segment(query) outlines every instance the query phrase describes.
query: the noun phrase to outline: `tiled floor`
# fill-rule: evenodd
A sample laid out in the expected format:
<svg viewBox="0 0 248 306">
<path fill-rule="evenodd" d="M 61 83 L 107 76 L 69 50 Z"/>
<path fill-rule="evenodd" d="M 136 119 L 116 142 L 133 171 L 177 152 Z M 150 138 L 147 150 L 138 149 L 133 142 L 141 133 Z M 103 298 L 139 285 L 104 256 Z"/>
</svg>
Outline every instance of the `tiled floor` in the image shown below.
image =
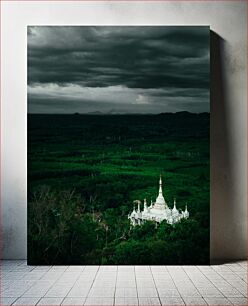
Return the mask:
<svg viewBox="0 0 248 306">
<path fill-rule="evenodd" d="M 247 262 L 239 262 L 223 265 L 201 266 L 27 266 L 25 261 L 3 261 L 1 265 L 1 305 L 118 305 L 122 306 L 127 305 L 224 305 L 247 305 Z"/>
</svg>

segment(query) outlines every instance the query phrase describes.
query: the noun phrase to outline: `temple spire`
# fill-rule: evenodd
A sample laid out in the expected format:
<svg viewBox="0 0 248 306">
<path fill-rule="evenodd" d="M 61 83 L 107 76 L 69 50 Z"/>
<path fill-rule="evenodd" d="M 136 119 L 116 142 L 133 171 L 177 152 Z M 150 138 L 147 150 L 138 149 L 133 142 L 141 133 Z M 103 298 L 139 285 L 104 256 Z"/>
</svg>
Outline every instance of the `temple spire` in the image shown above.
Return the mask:
<svg viewBox="0 0 248 306">
<path fill-rule="evenodd" d="M 162 178 L 160 173 L 159 187 L 159 195 L 162 195 Z"/>
<path fill-rule="evenodd" d="M 176 210 L 176 198 L 174 198 L 174 207 Z"/>
<path fill-rule="evenodd" d="M 144 212 L 147 212 L 147 202 L 145 197 L 144 202 Z"/>
</svg>

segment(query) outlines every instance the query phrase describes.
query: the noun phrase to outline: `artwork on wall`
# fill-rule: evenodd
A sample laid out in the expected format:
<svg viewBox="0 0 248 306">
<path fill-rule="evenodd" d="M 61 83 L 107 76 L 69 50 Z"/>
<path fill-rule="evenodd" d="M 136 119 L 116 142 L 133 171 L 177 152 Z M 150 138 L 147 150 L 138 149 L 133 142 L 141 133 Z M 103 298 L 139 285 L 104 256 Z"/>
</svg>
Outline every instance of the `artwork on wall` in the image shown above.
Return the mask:
<svg viewBox="0 0 248 306">
<path fill-rule="evenodd" d="M 209 134 L 210 112 L 209 89 L 209 39 L 210 29 L 206 26 L 28 26 L 28 236 L 28 264 L 99 264 L 114 265 L 209 264 Z"/>
</svg>

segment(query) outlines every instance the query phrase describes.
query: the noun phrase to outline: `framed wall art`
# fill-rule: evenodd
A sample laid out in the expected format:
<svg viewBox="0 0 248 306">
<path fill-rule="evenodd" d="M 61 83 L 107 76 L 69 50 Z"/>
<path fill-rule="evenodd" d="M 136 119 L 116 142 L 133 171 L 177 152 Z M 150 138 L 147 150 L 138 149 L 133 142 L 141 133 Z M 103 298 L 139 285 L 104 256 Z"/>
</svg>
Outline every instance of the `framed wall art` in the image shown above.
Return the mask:
<svg viewBox="0 0 248 306">
<path fill-rule="evenodd" d="M 209 189 L 209 127 L 210 119 L 209 74 L 210 58 L 209 51 L 210 29 L 206 26 L 28 26 L 28 34 L 28 195 L 28 264 L 89 264 L 116 265 L 209 264 Z"/>
</svg>

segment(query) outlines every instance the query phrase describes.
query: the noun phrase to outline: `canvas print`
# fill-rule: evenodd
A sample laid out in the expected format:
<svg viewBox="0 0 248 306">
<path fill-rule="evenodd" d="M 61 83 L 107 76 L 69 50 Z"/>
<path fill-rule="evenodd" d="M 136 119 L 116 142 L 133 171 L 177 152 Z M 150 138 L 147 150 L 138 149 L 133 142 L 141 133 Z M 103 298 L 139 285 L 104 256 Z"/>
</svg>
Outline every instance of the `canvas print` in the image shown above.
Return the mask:
<svg viewBox="0 0 248 306">
<path fill-rule="evenodd" d="M 209 89 L 209 27 L 205 26 L 29 26 L 27 34 L 28 106 L 28 264 L 116 265 L 209 264 L 209 134 L 210 112 Z"/>
</svg>

